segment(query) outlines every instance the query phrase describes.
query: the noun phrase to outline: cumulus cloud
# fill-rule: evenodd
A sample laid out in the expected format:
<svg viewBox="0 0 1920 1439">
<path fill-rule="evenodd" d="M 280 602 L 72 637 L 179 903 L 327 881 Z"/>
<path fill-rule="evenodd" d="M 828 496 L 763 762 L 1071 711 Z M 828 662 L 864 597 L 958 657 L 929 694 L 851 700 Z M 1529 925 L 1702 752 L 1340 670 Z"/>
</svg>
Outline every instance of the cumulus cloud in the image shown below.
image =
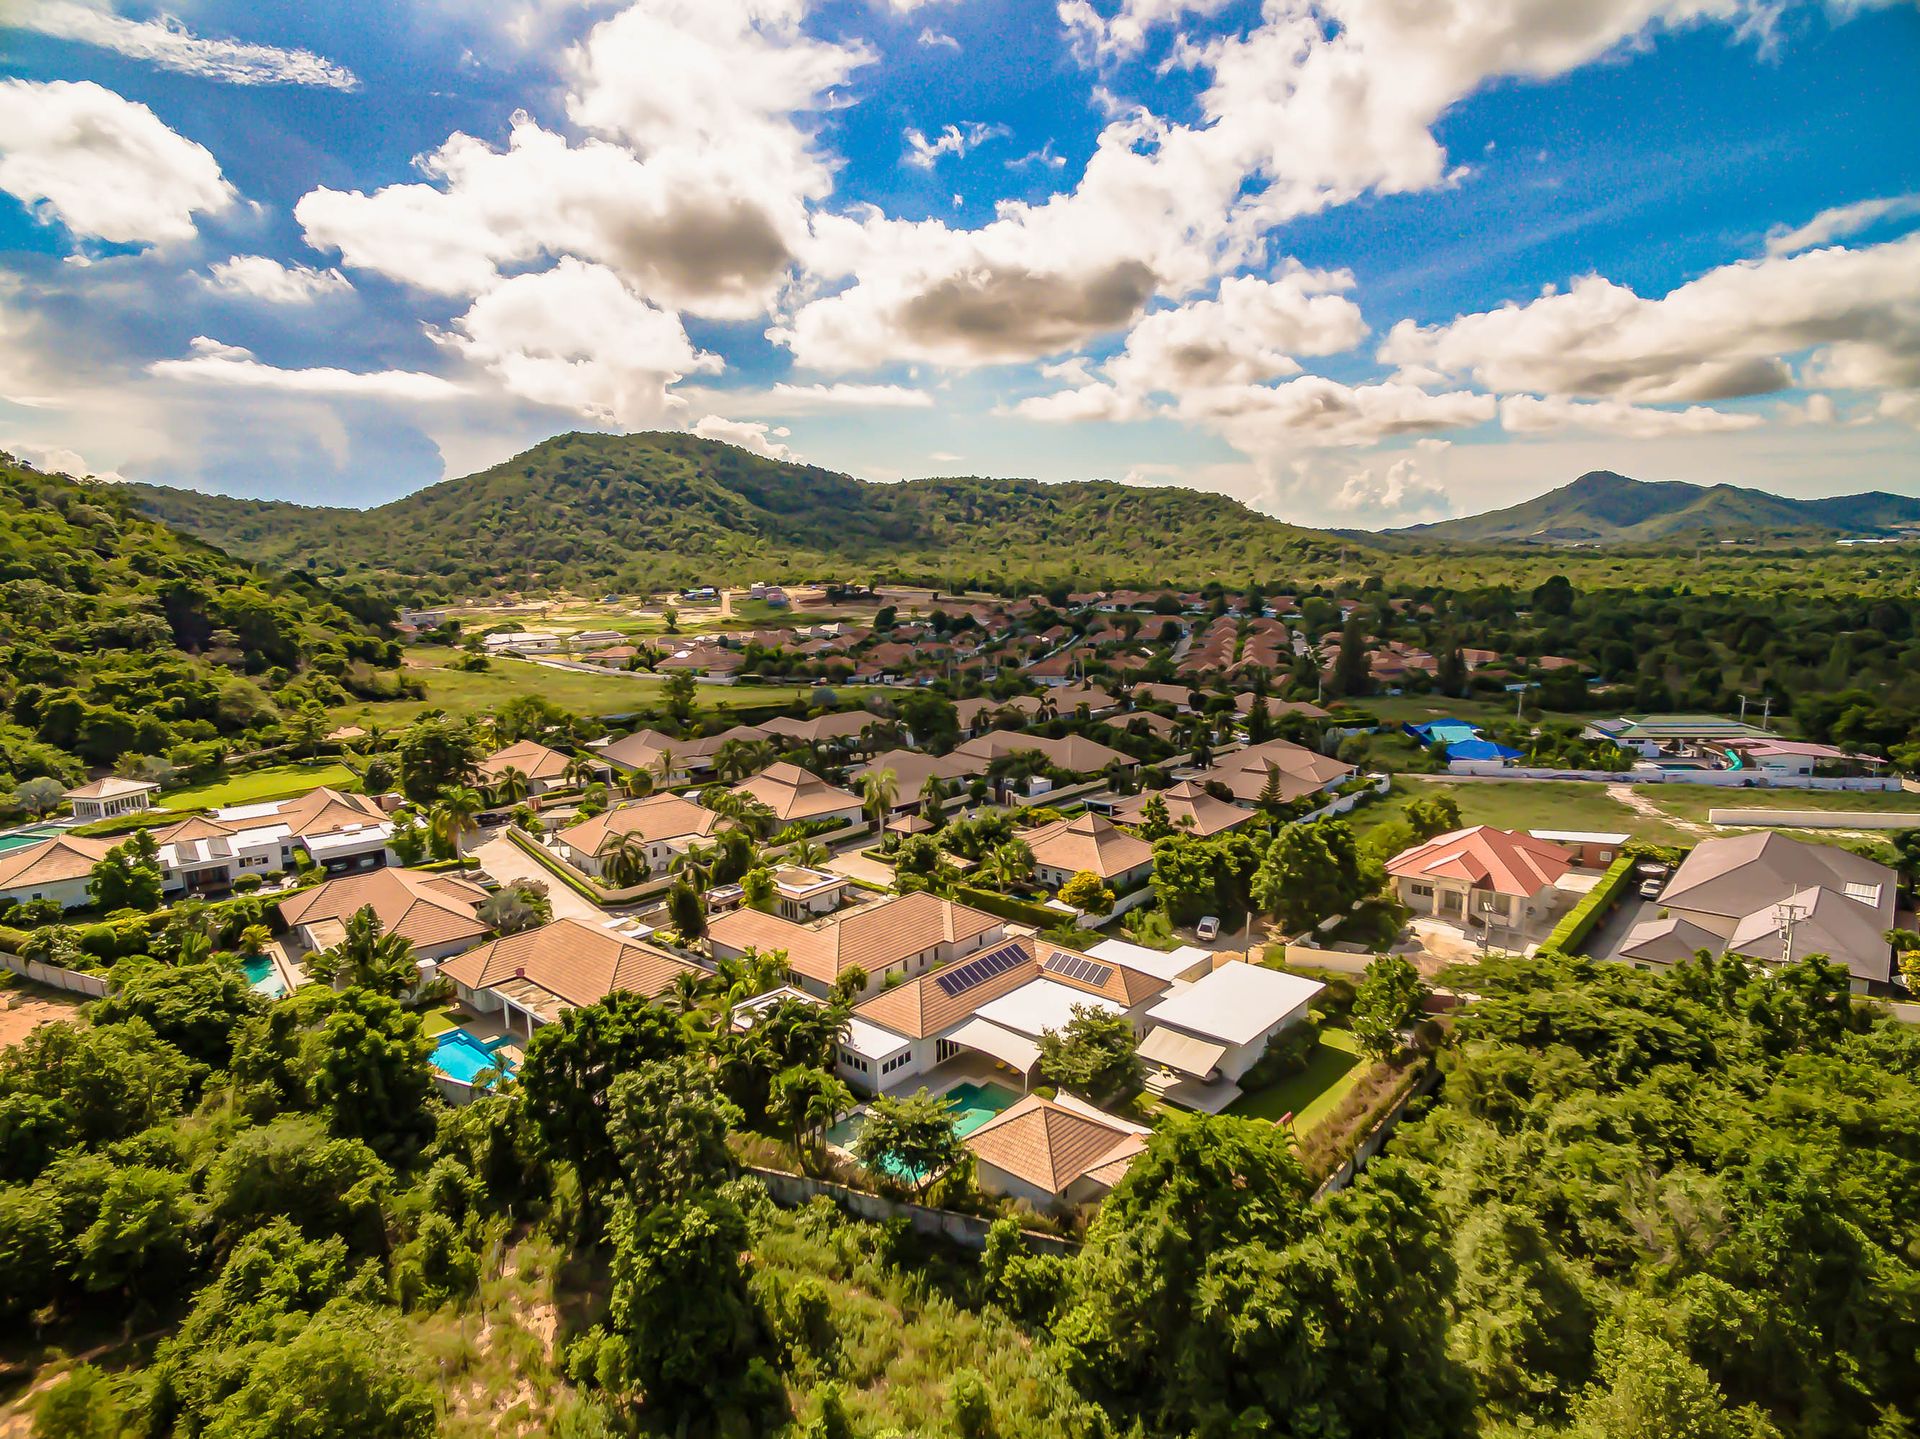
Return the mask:
<svg viewBox="0 0 1920 1439">
<path fill-rule="evenodd" d="M 306 50 L 198 36 L 171 15 L 138 21 L 116 14 L 105 6 L 72 0 L 30 0 L 0 23 L 70 41 L 91 45 L 172 71 L 243 86 L 292 85 L 351 91 L 360 83 L 349 69 Z"/>
<path fill-rule="evenodd" d="M 0 188 L 75 233 L 117 243 L 164 243 L 189 238 L 196 233 L 195 214 L 225 212 L 237 196 L 208 150 L 168 128 L 150 109 L 91 82 L 8 80 L 0 81 Z"/>
<path fill-rule="evenodd" d="M 191 357 L 157 361 L 148 366 L 148 373 L 157 378 L 195 385 L 211 385 L 319 396 L 417 402 L 448 400 L 464 395 L 464 388 L 436 375 L 412 371 L 354 372 L 331 367 L 281 368 L 260 362 L 248 350 L 197 336 Z"/>
<path fill-rule="evenodd" d="M 594 29 L 570 55 L 569 117 L 595 135 L 577 144 L 517 113 L 504 151 L 459 133 L 421 160 L 426 182 L 390 185 L 372 194 L 316 188 L 295 209 L 310 245 L 340 252 L 344 265 L 374 270 L 427 291 L 477 296 L 507 271 L 543 257 L 571 255 L 610 267 L 651 302 L 718 318 L 743 318 L 765 312 L 807 231 L 807 203 L 831 192 L 831 171 L 794 119 L 871 57 L 863 47 L 819 42 L 800 33 L 798 0 L 642 0 Z"/>
<path fill-rule="evenodd" d="M 902 157 L 902 163 L 910 167 L 931 170 L 943 156 L 950 154 L 958 158 L 986 142 L 1012 133 L 1005 125 L 974 121 L 945 125 L 931 141 L 917 128 L 909 127 L 903 134 L 908 148 Z"/>
<path fill-rule="evenodd" d="M 801 413 L 849 409 L 921 409 L 933 407 L 933 397 L 926 391 L 904 386 L 884 384 L 819 384 L 799 385 L 782 382 L 774 385 L 765 397 L 753 406 L 758 410 L 774 413 Z"/>
<path fill-rule="evenodd" d="M 1424 473 L 1419 456 L 1405 455 L 1378 466 L 1370 466 L 1347 474 L 1335 489 L 1329 502 L 1332 510 L 1367 528 L 1383 528 L 1445 518 L 1453 513 L 1453 502 L 1446 488 L 1437 480 Z"/>
<path fill-rule="evenodd" d="M 1076 55 L 1087 63 L 1120 60 L 1137 54 L 1144 48 L 1151 30 L 1157 25 L 1171 25 L 1189 14 L 1204 16 L 1214 14 L 1223 9 L 1229 0 L 1124 0 L 1111 18 L 1102 15 L 1088 0 L 1064 0 L 1055 8 Z"/>
<path fill-rule="evenodd" d="M 1502 399 L 1498 408 L 1502 428 L 1512 434 L 1535 434 L 1572 430 L 1644 439 L 1680 435 L 1715 433 L 1756 428 L 1765 422 L 1761 415 L 1748 412 L 1730 413 L 1703 406 L 1691 406 L 1681 410 L 1666 410 L 1612 401 L 1579 402 L 1562 397 L 1515 395 Z"/>
<path fill-rule="evenodd" d="M 1022 418 L 1048 423 L 1116 422 L 1142 418 L 1148 411 L 1148 406 L 1139 396 L 1127 394 L 1114 385 L 1101 380 L 1053 392 L 1025 398 L 1011 407 L 1010 413 Z"/>
<path fill-rule="evenodd" d="M 1191 392 L 1178 403 L 1177 412 L 1184 418 L 1204 423 L 1245 454 L 1260 456 L 1316 448 L 1365 446 L 1387 439 L 1470 427 L 1495 418 L 1496 402 L 1492 396 L 1463 391 L 1437 393 L 1396 381 L 1350 386 L 1320 375 L 1304 375 L 1273 386 L 1230 386 Z"/>
<path fill-rule="evenodd" d="M 783 427 L 771 428 L 764 423 L 737 421 L 709 414 L 690 427 L 693 433 L 704 438 L 725 442 L 774 460 L 791 460 L 795 455 L 789 446 L 776 442 L 790 433 Z"/>
<path fill-rule="evenodd" d="M 481 295 L 442 339 L 519 397 L 612 424 L 643 427 L 677 415 L 685 405 L 669 388 L 687 374 L 716 372 L 723 367 L 719 357 L 695 349 L 677 315 L 654 306 L 627 288 L 611 269 L 565 257 L 552 270 L 516 276 Z"/>
<path fill-rule="evenodd" d="M 351 283 L 337 270 L 322 270 L 302 265 L 289 266 L 264 255 L 232 256 L 209 267 L 207 284 L 214 289 L 248 296 L 274 304 L 309 304 L 324 296 L 351 291 Z"/>
<path fill-rule="evenodd" d="M 1426 328 L 1404 321 L 1391 330 L 1379 358 L 1400 367 L 1405 378 L 1426 380 L 1468 377 L 1497 392 L 1535 392 L 1647 402 L 1710 401 L 1778 391 L 1794 383 L 1790 357 L 1813 350 L 1803 379 L 1830 388 L 1908 388 L 1920 385 L 1920 236 L 1855 250 L 1827 249 L 1726 265 L 1653 300 L 1598 276 L 1587 276 L 1565 291 Z"/>
<path fill-rule="evenodd" d="M 30 441 L 9 439 L 0 442 L 0 450 L 13 455 L 46 474 L 58 474 L 78 478 L 90 478 L 110 483 L 123 482 L 124 476 L 113 470 L 96 471 L 78 451 L 61 445 L 46 445 Z"/>
<path fill-rule="evenodd" d="M 1823 210 L 1807 223 L 1796 227 L 1777 227 L 1769 231 L 1766 241 L 1767 254 L 1775 256 L 1789 255 L 1853 235 L 1875 223 L 1920 215 L 1920 192 L 1866 200 Z"/>
</svg>

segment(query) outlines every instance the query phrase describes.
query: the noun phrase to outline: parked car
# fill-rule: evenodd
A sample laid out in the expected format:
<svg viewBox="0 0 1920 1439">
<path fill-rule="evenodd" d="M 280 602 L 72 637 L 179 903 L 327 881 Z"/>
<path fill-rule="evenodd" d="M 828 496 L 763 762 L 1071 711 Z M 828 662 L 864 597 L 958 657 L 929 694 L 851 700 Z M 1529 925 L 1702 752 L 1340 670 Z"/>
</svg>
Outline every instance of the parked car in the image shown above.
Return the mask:
<svg viewBox="0 0 1920 1439">
<path fill-rule="evenodd" d="M 1209 915 L 1201 917 L 1196 926 L 1196 937 L 1204 942 L 1211 942 L 1217 938 L 1220 928 L 1220 919 L 1216 916 Z"/>
<path fill-rule="evenodd" d="M 1642 880 L 1638 891 L 1641 898 L 1650 900 L 1657 899 L 1661 894 L 1664 884 L 1664 879 L 1660 876 L 1654 876 Z"/>
</svg>

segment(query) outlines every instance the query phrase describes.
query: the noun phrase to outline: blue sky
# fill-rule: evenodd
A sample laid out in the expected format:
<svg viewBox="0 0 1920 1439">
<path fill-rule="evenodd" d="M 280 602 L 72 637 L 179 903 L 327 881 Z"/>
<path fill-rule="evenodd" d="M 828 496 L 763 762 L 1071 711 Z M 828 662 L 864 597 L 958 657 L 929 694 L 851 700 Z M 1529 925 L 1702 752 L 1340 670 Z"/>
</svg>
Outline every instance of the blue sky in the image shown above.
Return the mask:
<svg viewBox="0 0 1920 1439">
<path fill-rule="evenodd" d="M 1594 468 L 1811 495 L 1920 486 L 1920 11 L 1910 0 L 1833 5 L 1751 0 L 1063 0 L 521 0 L 483 7 L 442 0 L 302 7 L 21 0 L 0 50 L 0 446 L 50 468 L 325 503 L 366 504 L 487 465 L 565 429 L 685 429 L 878 479 L 957 473 L 1112 478 L 1217 489 L 1299 523 L 1378 527 L 1509 504 Z"/>
</svg>

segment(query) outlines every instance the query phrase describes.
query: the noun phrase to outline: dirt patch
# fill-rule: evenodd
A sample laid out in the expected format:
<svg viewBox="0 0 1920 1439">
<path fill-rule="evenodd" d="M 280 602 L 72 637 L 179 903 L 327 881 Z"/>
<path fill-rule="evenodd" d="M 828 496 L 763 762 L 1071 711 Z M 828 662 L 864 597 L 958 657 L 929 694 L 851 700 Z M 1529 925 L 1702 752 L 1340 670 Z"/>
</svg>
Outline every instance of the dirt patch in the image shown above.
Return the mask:
<svg viewBox="0 0 1920 1439">
<path fill-rule="evenodd" d="M 1708 826 L 1676 816 L 1661 808 L 1636 786 L 1629 784 L 1610 784 L 1605 787 L 1608 796 L 1643 817 L 1697 835 L 1705 835 L 1712 832 Z"/>
<path fill-rule="evenodd" d="M 17 1044 L 42 1025 L 61 1022 L 78 1022 L 80 1005 L 85 1002 L 79 997 L 36 988 L 29 990 L 0 990 L 0 1050 Z"/>
</svg>

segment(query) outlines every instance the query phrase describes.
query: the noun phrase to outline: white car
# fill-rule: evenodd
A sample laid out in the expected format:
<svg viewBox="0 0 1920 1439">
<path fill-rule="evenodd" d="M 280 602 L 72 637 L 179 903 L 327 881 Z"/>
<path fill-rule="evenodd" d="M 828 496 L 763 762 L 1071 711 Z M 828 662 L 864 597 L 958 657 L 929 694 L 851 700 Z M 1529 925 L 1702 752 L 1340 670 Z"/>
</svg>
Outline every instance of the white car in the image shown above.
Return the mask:
<svg viewBox="0 0 1920 1439">
<path fill-rule="evenodd" d="M 1658 898 L 1663 890 L 1664 881 L 1660 876 L 1655 876 L 1644 879 L 1639 886 L 1639 895 L 1644 899 L 1652 900 Z"/>
<path fill-rule="evenodd" d="M 1202 917 L 1197 923 L 1195 932 L 1198 939 L 1204 942 L 1211 942 L 1217 938 L 1220 928 L 1220 919 L 1216 916 L 1208 915 Z"/>
</svg>

